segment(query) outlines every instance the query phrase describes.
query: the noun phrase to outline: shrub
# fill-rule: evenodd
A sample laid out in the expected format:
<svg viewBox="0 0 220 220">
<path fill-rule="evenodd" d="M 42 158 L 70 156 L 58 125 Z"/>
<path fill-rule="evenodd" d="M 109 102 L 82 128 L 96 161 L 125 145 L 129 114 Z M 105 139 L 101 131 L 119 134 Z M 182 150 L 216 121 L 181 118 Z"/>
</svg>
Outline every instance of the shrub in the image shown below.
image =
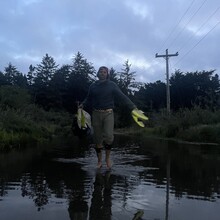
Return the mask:
<svg viewBox="0 0 220 220">
<path fill-rule="evenodd" d="M 213 142 L 220 143 L 220 124 L 220 110 L 213 111 L 205 109 L 202 109 L 196 106 L 192 109 L 182 109 L 172 114 L 168 118 L 163 112 L 160 114 L 154 117 L 155 121 L 154 122 L 154 129 L 155 133 L 169 138 L 174 137 L 180 138 L 184 140 L 191 141 L 209 142 Z"/>
</svg>

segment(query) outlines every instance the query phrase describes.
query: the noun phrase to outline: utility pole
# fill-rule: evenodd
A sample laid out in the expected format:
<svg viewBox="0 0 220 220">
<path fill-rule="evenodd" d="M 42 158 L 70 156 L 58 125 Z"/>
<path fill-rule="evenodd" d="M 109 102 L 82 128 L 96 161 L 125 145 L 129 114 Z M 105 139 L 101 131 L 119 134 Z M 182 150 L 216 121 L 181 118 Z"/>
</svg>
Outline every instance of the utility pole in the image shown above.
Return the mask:
<svg viewBox="0 0 220 220">
<path fill-rule="evenodd" d="M 178 56 L 178 52 L 175 53 L 177 54 L 168 54 L 168 49 L 166 49 L 166 54 L 164 55 L 158 55 L 158 53 L 156 53 L 155 57 L 157 58 L 161 57 L 165 58 L 166 62 L 166 83 L 167 83 L 166 87 L 166 91 L 167 105 L 167 112 L 169 116 L 170 114 L 170 91 L 169 76 L 169 57 L 176 56 Z"/>
</svg>

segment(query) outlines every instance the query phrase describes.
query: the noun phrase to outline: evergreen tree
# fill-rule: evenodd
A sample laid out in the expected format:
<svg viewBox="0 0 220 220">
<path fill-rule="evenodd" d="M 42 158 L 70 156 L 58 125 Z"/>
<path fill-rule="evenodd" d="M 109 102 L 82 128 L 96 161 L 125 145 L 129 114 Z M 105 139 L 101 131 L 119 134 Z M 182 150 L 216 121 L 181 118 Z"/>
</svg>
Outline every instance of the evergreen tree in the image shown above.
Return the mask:
<svg viewBox="0 0 220 220">
<path fill-rule="evenodd" d="M 10 63 L 9 63 L 7 67 L 5 67 L 5 73 L 4 73 L 6 80 L 9 85 L 14 85 L 15 83 L 15 77 L 19 76 L 21 74 L 17 69 L 15 66 Z"/>
<path fill-rule="evenodd" d="M 3 85 L 7 85 L 8 84 L 5 76 L 3 73 L 3 72 L 0 71 L 0 86 Z"/>
<path fill-rule="evenodd" d="M 154 110 L 158 111 L 158 110 L 166 107 L 166 84 L 160 81 L 157 81 L 153 83 L 148 83 L 143 85 L 136 93 L 135 91 L 135 99 L 139 104 L 140 108 L 144 110 L 145 111 L 154 111 Z"/>
<path fill-rule="evenodd" d="M 9 64 L 6 68 L 5 66 L 5 71 L 4 75 L 5 75 L 6 84 L 11 85 L 16 85 L 20 87 L 26 88 L 27 84 L 27 81 L 26 76 L 25 76 L 20 72 L 19 72 L 15 66 L 10 63 Z"/>
<path fill-rule="evenodd" d="M 67 102 L 69 94 L 68 93 L 68 82 L 70 75 L 71 66 L 69 65 L 64 65 L 56 71 L 51 81 L 51 86 L 52 86 L 54 91 L 53 93 L 55 102 L 54 105 L 57 108 L 62 108 L 67 109 L 68 105 L 68 102 Z"/>
<path fill-rule="evenodd" d="M 139 84 L 135 82 L 135 72 L 131 72 L 131 65 L 127 59 L 123 65 L 124 67 L 121 72 L 118 72 L 118 76 L 119 77 L 115 76 L 115 80 L 119 81 L 118 82 L 117 84 L 124 94 L 128 96 L 131 100 L 133 100 L 134 90 L 135 89 L 137 88 L 137 84 Z M 127 110 L 127 106 L 126 106 L 117 99 L 117 96 L 116 98 L 116 107 L 117 105 L 116 111 L 115 111 L 118 116 L 120 119 L 116 125 L 116 126 L 121 127 L 128 126 L 131 124 L 132 120 L 131 116 L 131 112 Z"/>
<path fill-rule="evenodd" d="M 28 85 L 26 76 L 22 74 L 19 74 L 19 75 L 15 77 L 14 81 L 14 85 L 16 85 L 22 88 L 27 88 Z"/>
<path fill-rule="evenodd" d="M 170 79 L 171 91 L 171 107 L 175 109 L 182 108 L 191 108 L 195 105 L 199 105 L 201 107 L 212 108 L 217 105 L 218 100 L 219 96 L 219 92 L 218 92 L 220 87 L 219 82 L 218 75 L 213 76 L 214 72 L 213 70 L 209 71 L 195 72 L 188 72 L 184 74 L 178 70 L 172 75 Z"/>
<path fill-rule="evenodd" d="M 93 81 L 96 76 L 94 67 L 93 67 L 92 63 L 88 62 L 80 52 L 77 52 L 77 53 L 73 59 L 73 63 L 72 67 L 71 76 L 69 76 L 74 78 L 78 77 L 79 78 L 90 82 Z"/>
<path fill-rule="evenodd" d="M 94 80 L 96 76 L 95 70 L 92 64 L 85 59 L 83 55 L 79 52 L 78 52 L 73 59 L 73 63 L 71 67 L 71 71 L 70 76 L 68 82 L 68 91 L 70 95 L 69 95 L 68 99 L 69 105 L 68 109 L 72 111 L 77 102 L 81 102 L 85 97 L 88 91 L 89 86 Z"/>
<path fill-rule="evenodd" d="M 29 86 L 33 85 L 35 76 L 35 69 L 36 69 L 32 64 L 29 66 L 29 70 L 27 74 L 27 79 L 28 85 L 31 85 Z"/>
<path fill-rule="evenodd" d="M 133 89 L 137 87 L 137 84 L 135 82 L 135 73 L 137 72 L 131 72 L 131 65 L 127 59 L 124 64 L 123 63 L 124 69 L 122 69 L 122 72 L 119 72 L 119 86 L 123 92 L 127 95 L 132 95 L 133 91 Z"/>
<path fill-rule="evenodd" d="M 37 65 L 36 70 L 36 74 L 35 83 L 42 86 L 49 86 L 50 81 L 53 75 L 57 69 L 58 66 L 55 61 L 53 57 L 52 57 L 47 54 L 43 57 L 43 58 L 40 64 Z"/>
<path fill-rule="evenodd" d="M 47 110 L 48 110 L 54 106 L 55 97 L 54 96 L 54 89 L 52 85 L 51 84 L 51 80 L 53 76 L 56 71 L 58 66 L 55 61 L 54 58 L 46 54 L 42 59 L 41 63 L 37 65 L 36 70 L 36 77 L 34 78 L 33 91 L 34 99 L 35 103 L 39 104 Z"/>
<path fill-rule="evenodd" d="M 114 68 L 110 68 L 109 74 L 110 78 L 110 80 L 111 80 L 117 84 L 119 85 L 118 76 L 118 74 Z"/>
</svg>

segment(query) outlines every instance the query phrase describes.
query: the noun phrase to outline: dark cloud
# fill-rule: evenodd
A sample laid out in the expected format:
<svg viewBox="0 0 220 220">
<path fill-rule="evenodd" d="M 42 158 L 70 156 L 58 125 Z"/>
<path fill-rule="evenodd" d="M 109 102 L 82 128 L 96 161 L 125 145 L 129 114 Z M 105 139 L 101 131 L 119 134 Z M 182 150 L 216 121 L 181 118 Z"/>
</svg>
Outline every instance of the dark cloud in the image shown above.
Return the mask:
<svg viewBox="0 0 220 220">
<path fill-rule="evenodd" d="M 137 79 L 146 82 L 160 80 L 165 80 L 165 60 L 162 58 L 155 58 L 155 53 L 164 54 L 167 47 L 170 53 L 174 53 L 179 52 L 179 56 L 170 58 L 170 70 L 180 69 L 183 71 L 190 71 L 215 69 L 218 71 L 220 64 L 218 58 L 220 54 L 218 47 L 218 38 L 220 30 L 220 25 L 217 25 L 220 20 L 220 15 L 219 4 L 217 0 L 209 1 L 199 0 L 195 1 L 189 0 L 152 0 L 148 1 L 144 0 L 78 0 L 74 1 L 70 0 L 49 0 L 45 1 L 41 0 L 9 0 L 0 2 L 0 25 L 1 29 L 0 42 L 1 51 L 0 56 L 0 70 L 3 71 L 4 67 L 10 62 L 14 65 L 22 72 L 26 73 L 30 64 L 36 65 L 41 62 L 43 56 L 47 53 L 55 59 L 59 65 L 72 63 L 72 58 L 79 50 L 89 62 L 93 63 L 96 68 L 101 65 L 106 65 L 120 71 L 123 66 L 124 62 L 128 59 L 131 64 L 132 71 L 136 71 Z"/>
</svg>

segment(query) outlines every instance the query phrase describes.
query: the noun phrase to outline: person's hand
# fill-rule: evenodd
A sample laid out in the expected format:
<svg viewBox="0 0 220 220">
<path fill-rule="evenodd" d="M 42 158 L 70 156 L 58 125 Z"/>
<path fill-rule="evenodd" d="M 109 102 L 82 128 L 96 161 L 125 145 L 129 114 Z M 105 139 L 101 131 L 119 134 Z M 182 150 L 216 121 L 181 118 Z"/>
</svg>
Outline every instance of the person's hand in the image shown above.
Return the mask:
<svg viewBox="0 0 220 220">
<path fill-rule="evenodd" d="M 143 111 L 136 108 L 132 110 L 131 114 L 135 122 L 141 127 L 145 127 L 145 124 L 142 122 L 148 120 L 148 117 L 144 115 L 144 112 Z"/>
</svg>

